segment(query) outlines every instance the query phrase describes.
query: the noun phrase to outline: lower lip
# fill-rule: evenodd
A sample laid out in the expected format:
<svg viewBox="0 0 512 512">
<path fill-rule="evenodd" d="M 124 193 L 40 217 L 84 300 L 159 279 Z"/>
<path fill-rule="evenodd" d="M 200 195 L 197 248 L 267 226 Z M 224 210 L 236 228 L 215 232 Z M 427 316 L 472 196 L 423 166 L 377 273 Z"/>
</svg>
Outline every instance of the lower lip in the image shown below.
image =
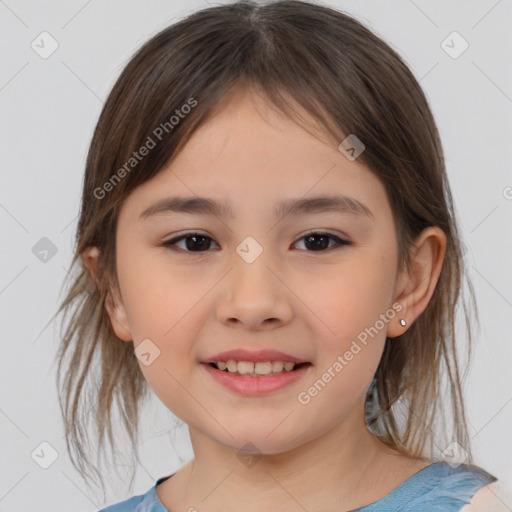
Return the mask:
<svg viewBox="0 0 512 512">
<path fill-rule="evenodd" d="M 306 374 L 312 365 L 305 365 L 295 370 L 289 371 L 285 371 L 279 374 L 253 377 L 249 376 L 234 375 L 227 372 L 219 370 L 205 363 L 201 363 L 208 373 L 218 382 L 222 385 L 231 390 L 244 395 L 260 395 L 272 393 L 285 387 L 298 380 Z"/>
</svg>

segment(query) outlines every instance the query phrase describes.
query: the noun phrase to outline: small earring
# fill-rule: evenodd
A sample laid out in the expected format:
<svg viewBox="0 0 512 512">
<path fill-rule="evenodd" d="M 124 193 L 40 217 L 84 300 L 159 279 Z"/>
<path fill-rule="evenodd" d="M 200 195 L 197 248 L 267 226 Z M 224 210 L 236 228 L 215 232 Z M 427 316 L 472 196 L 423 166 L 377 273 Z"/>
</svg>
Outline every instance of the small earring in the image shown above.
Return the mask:
<svg viewBox="0 0 512 512">
<path fill-rule="evenodd" d="M 406 322 L 403 318 L 402 320 L 401 318 L 400 323 L 402 326 L 406 326 Z"/>
</svg>

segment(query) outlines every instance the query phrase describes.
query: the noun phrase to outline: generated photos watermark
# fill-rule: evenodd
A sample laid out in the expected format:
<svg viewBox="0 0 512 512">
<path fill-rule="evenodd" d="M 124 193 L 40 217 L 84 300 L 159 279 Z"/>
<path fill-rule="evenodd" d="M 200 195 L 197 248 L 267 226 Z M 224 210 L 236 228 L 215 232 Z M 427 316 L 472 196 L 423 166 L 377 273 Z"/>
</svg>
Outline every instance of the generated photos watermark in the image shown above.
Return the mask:
<svg viewBox="0 0 512 512">
<path fill-rule="evenodd" d="M 403 305 L 399 303 L 394 303 L 385 313 L 381 313 L 378 320 L 371 326 L 366 328 L 358 334 L 357 340 L 353 340 L 350 347 L 342 355 L 338 355 L 337 359 L 327 369 L 315 383 L 306 390 L 298 393 L 297 398 L 300 404 L 306 405 L 325 388 L 327 384 L 341 372 L 368 343 L 368 337 L 374 338 L 395 316 L 397 312 L 399 312 L 403 309 Z"/>
<path fill-rule="evenodd" d="M 174 111 L 176 115 L 172 115 L 169 120 L 158 125 L 147 138 L 144 144 L 138 150 L 133 152 L 131 157 L 115 172 L 111 176 L 102 186 L 95 188 L 93 194 L 96 199 L 100 200 L 106 197 L 107 193 L 111 192 L 117 184 L 139 164 L 150 152 L 160 142 L 185 118 L 198 103 L 192 96 L 181 108 Z"/>
</svg>

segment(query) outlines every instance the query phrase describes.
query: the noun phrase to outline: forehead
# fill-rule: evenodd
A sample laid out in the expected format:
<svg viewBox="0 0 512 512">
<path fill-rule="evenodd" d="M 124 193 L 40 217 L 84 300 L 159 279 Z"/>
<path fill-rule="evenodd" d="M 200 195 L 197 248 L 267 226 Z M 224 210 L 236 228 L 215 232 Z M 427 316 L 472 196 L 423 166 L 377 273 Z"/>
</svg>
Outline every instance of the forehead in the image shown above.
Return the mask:
<svg viewBox="0 0 512 512">
<path fill-rule="evenodd" d="M 127 206 L 135 205 L 141 214 L 151 204 L 168 196 L 192 197 L 196 196 L 207 197 L 226 203 L 228 197 L 232 211 L 242 209 L 272 208 L 275 212 L 277 203 L 281 204 L 288 198 L 306 198 L 310 196 L 342 194 L 378 210 L 389 208 L 383 184 L 373 173 L 360 163 L 348 160 L 338 149 L 339 142 L 334 141 L 312 121 L 305 128 L 282 114 L 257 95 L 241 91 L 233 94 L 196 130 L 182 150 L 154 177 L 137 188 L 128 199 Z M 301 115 L 305 120 L 307 115 L 301 111 Z"/>
</svg>

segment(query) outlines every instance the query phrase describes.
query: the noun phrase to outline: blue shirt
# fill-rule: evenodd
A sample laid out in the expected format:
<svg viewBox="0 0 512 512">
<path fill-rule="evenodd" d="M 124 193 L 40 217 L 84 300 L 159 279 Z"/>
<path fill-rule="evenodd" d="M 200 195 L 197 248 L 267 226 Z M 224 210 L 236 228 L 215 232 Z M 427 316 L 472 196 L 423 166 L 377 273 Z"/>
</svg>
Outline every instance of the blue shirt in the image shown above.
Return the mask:
<svg viewBox="0 0 512 512">
<path fill-rule="evenodd" d="M 479 488 L 498 479 L 477 466 L 462 464 L 454 468 L 445 462 L 435 462 L 424 468 L 403 482 L 388 494 L 379 500 L 350 512 L 433 512 L 456 512 L 469 503 L 472 497 Z M 156 486 L 173 475 L 160 478 L 145 494 L 139 495 L 101 510 L 98 512 L 177 512 L 167 510 L 160 501 L 156 492 Z"/>
</svg>

